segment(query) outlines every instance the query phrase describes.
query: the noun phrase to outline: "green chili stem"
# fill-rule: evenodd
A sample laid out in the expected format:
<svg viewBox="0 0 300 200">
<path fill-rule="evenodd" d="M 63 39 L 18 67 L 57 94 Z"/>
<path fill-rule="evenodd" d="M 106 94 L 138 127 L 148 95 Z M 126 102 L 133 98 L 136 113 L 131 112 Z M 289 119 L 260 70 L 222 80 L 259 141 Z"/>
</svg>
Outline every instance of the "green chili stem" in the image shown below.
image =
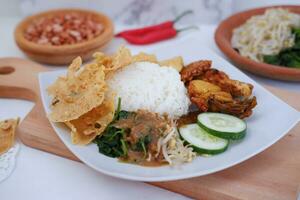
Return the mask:
<svg viewBox="0 0 300 200">
<path fill-rule="evenodd" d="M 173 23 L 174 23 L 178 22 L 181 18 L 189 14 L 192 14 L 193 12 L 193 10 L 188 10 L 186 11 L 185 11 L 181 14 L 176 17 L 173 21 Z"/>
<path fill-rule="evenodd" d="M 176 33 L 180 32 L 192 29 L 199 30 L 199 27 L 195 26 L 191 26 L 184 28 L 175 30 L 178 32 Z"/>
</svg>

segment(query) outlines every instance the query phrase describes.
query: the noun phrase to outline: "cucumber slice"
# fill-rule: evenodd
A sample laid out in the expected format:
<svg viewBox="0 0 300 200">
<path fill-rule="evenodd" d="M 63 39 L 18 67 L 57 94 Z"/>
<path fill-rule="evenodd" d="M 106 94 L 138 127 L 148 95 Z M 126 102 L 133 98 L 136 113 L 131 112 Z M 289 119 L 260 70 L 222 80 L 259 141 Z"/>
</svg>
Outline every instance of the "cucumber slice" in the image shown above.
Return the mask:
<svg viewBox="0 0 300 200">
<path fill-rule="evenodd" d="M 209 134 L 203 129 L 198 125 L 196 123 L 194 124 L 185 125 L 179 128 L 179 131 L 182 138 L 193 147 L 194 151 L 201 154 L 216 154 L 224 152 L 227 148 L 229 143 L 229 141 L 225 139 L 219 138 Z"/>
<path fill-rule="evenodd" d="M 234 116 L 226 114 L 218 113 L 212 113 L 206 112 L 208 113 L 203 113 L 198 115 L 197 119 L 198 125 L 208 132 L 209 133 L 215 136 L 226 139 L 236 140 L 244 138 L 246 134 L 246 129 L 247 127 L 246 122 Z"/>
</svg>

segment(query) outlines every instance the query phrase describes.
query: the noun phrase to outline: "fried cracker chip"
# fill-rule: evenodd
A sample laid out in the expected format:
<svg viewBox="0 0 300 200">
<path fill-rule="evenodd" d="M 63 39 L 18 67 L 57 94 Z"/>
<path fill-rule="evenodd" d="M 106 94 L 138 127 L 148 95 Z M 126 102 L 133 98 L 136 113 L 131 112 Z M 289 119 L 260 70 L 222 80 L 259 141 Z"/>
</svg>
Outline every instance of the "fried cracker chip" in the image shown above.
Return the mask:
<svg viewBox="0 0 300 200">
<path fill-rule="evenodd" d="M 71 64 L 68 69 L 67 76 L 65 77 L 59 77 L 54 84 L 51 85 L 47 90 L 48 92 L 53 98 L 51 105 L 52 111 L 49 116 L 50 120 L 54 122 L 64 122 L 76 119 L 94 108 L 98 106 L 103 102 L 106 88 L 105 80 L 104 67 L 99 66 L 95 63 L 89 64 L 83 67 L 81 67 L 82 62 L 80 57 L 77 57 Z"/>
<path fill-rule="evenodd" d="M 166 66 L 171 67 L 175 69 L 179 72 L 182 70 L 183 66 L 184 66 L 182 57 L 180 56 L 175 57 L 170 59 L 164 60 L 159 62 L 159 65 L 164 66 Z"/>
<path fill-rule="evenodd" d="M 131 53 L 128 49 L 123 46 L 121 46 L 118 50 L 115 55 L 111 56 L 106 55 L 101 52 L 98 52 L 93 55 L 95 59 L 96 64 L 100 65 L 99 66 L 103 65 L 104 67 L 104 71 L 106 75 L 115 71 L 132 63 L 132 57 Z"/>
<path fill-rule="evenodd" d="M 105 98 L 105 99 L 101 105 L 92 109 L 92 110 L 81 116 L 77 119 L 72 120 L 68 122 L 65 122 L 67 126 L 71 129 L 71 133 L 72 143 L 81 145 L 85 145 L 88 144 L 104 131 L 108 124 L 113 120 L 114 112 L 114 104 L 112 96 L 111 98 Z"/>
<path fill-rule="evenodd" d="M 126 66 L 130 64 L 131 64 L 132 60 L 132 56 L 130 50 L 126 48 L 123 46 L 121 46 L 118 50 L 116 54 L 115 54 L 113 58 L 112 65 L 113 66 L 112 70 L 114 70 L 114 71 L 118 69 Z"/>
<path fill-rule="evenodd" d="M 115 54 L 111 56 L 105 55 L 104 53 L 100 52 L 95 53 L 93 56 L 95 59 L 95 64 L 96 62 L 99 66 L 103 65 L 106 76 L 106 78 L 110 76 L 116 71 L 119 69 L 129 65 L 132 63 L 137 62 L 142 62 L 142 61 L 146 62 L 150 62 L 157 63 L 157 59 L 155 55 L 153 54 L 147 54 L 142 52 L 136 55 L 132 56 L 130 50 L 123 46 L 121 46 Z"/>
<path fill-rule="evenodd" d="M 108 55 L 103 54 L 105 53 L 99 52 L 97 52 L 93 54 L 94 59 L 95 63 L 99 65 L 100 66 L 102 66 L 103 64 L 104 68 L 104 69 L 109 68 L 113 67 L 112 66 L 113 57 Z"/>
<path fill-rule="evenodd" d="M 140 52 L 140 53 L 132 57 L 132 61 L 133 63 L 136 62 L 148 62 L 157 63 L 157 59 L 155 55 L 153 54 L 147 54 L 143 52 Z"/>
<path fill-rule="evenodd" d="M 15 131 L 17 126 L 19 122 L 19 118 L 15 119 L 10 119 L 2 121 L 0 121 L 0 155 L 8 150 L 14 145 L 15 137 Z"/>
</svg>

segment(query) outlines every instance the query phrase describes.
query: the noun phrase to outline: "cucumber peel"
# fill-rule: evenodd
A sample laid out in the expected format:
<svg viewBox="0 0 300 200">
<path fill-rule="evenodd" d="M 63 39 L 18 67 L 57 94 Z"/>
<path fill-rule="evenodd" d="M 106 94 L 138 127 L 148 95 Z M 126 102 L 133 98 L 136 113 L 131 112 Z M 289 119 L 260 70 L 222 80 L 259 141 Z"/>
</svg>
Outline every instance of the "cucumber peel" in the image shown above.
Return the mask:
<svg viewBox="0 0 300 200">
<path fill-rule="evenodd" d="M 209 134 L 225 139 L 234 140 L 238 140 L 244 138 L 246 134 L 246 130 L 247 126 L 245 122 L 242 120 L 234 116 L 226 114 L 218 113 L 203 113 L 198 115 L 197 120 L 197 124 L 202 128 L 208 132 Z"/>
<path fill-rule="evenodd" d="M 210 154 L 210 155 L 214 154 L 218 154 L 224 152 L 228 148 L 229 142 L 228 140 L 217 137 L 212 135 L 208 133 L 203 129 L 195 123 L 196 124 L 191 124 L 180 127 L 179 132 L 184 141 L 184 143 L 190 145 L 193 149 L 196 152 L 200 154 Z"/>
</svg>

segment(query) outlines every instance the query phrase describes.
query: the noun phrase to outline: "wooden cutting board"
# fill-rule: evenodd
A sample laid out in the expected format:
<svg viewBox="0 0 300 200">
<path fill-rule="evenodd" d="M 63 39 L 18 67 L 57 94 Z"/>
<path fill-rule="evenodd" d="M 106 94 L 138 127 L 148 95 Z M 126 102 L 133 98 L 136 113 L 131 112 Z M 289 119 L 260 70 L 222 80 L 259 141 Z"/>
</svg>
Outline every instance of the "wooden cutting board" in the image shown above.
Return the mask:
<svg viewBox="0 0 300 200">
<path fill-rule="evenodd" d="M 224 200 L 231 199 L 270 199 L 274 200 L 289 199 L 295 199 L 299 191 L 300 183 L 300 124 L 298 123 L 286 136 L 274 145 L 258 155 L 240 164 L 225 170 L 213 174 L 195 178 L 178 181 L 149 183 L 151 184 L 160 187 L 194 198 L 215 200 L 220 199 Z M 45 114 L 40 97 L 38 79 L 37 73 L 51 70 L 51 68 L 47 68 L 33 62 L 16 58 L 2 58 L 0 61 L 0 97 L 25 99 L 35 102 L 35 106 L 18 127 L 18 136 L 23 143 L 31 147 L 74 160 L 79 161 L 64 145 L 52 129 Z M 265 87 L 273 93 L 298 110 L 300 110 L 300 93 L 294 93 L 270 87 Z"/>
</svg>

